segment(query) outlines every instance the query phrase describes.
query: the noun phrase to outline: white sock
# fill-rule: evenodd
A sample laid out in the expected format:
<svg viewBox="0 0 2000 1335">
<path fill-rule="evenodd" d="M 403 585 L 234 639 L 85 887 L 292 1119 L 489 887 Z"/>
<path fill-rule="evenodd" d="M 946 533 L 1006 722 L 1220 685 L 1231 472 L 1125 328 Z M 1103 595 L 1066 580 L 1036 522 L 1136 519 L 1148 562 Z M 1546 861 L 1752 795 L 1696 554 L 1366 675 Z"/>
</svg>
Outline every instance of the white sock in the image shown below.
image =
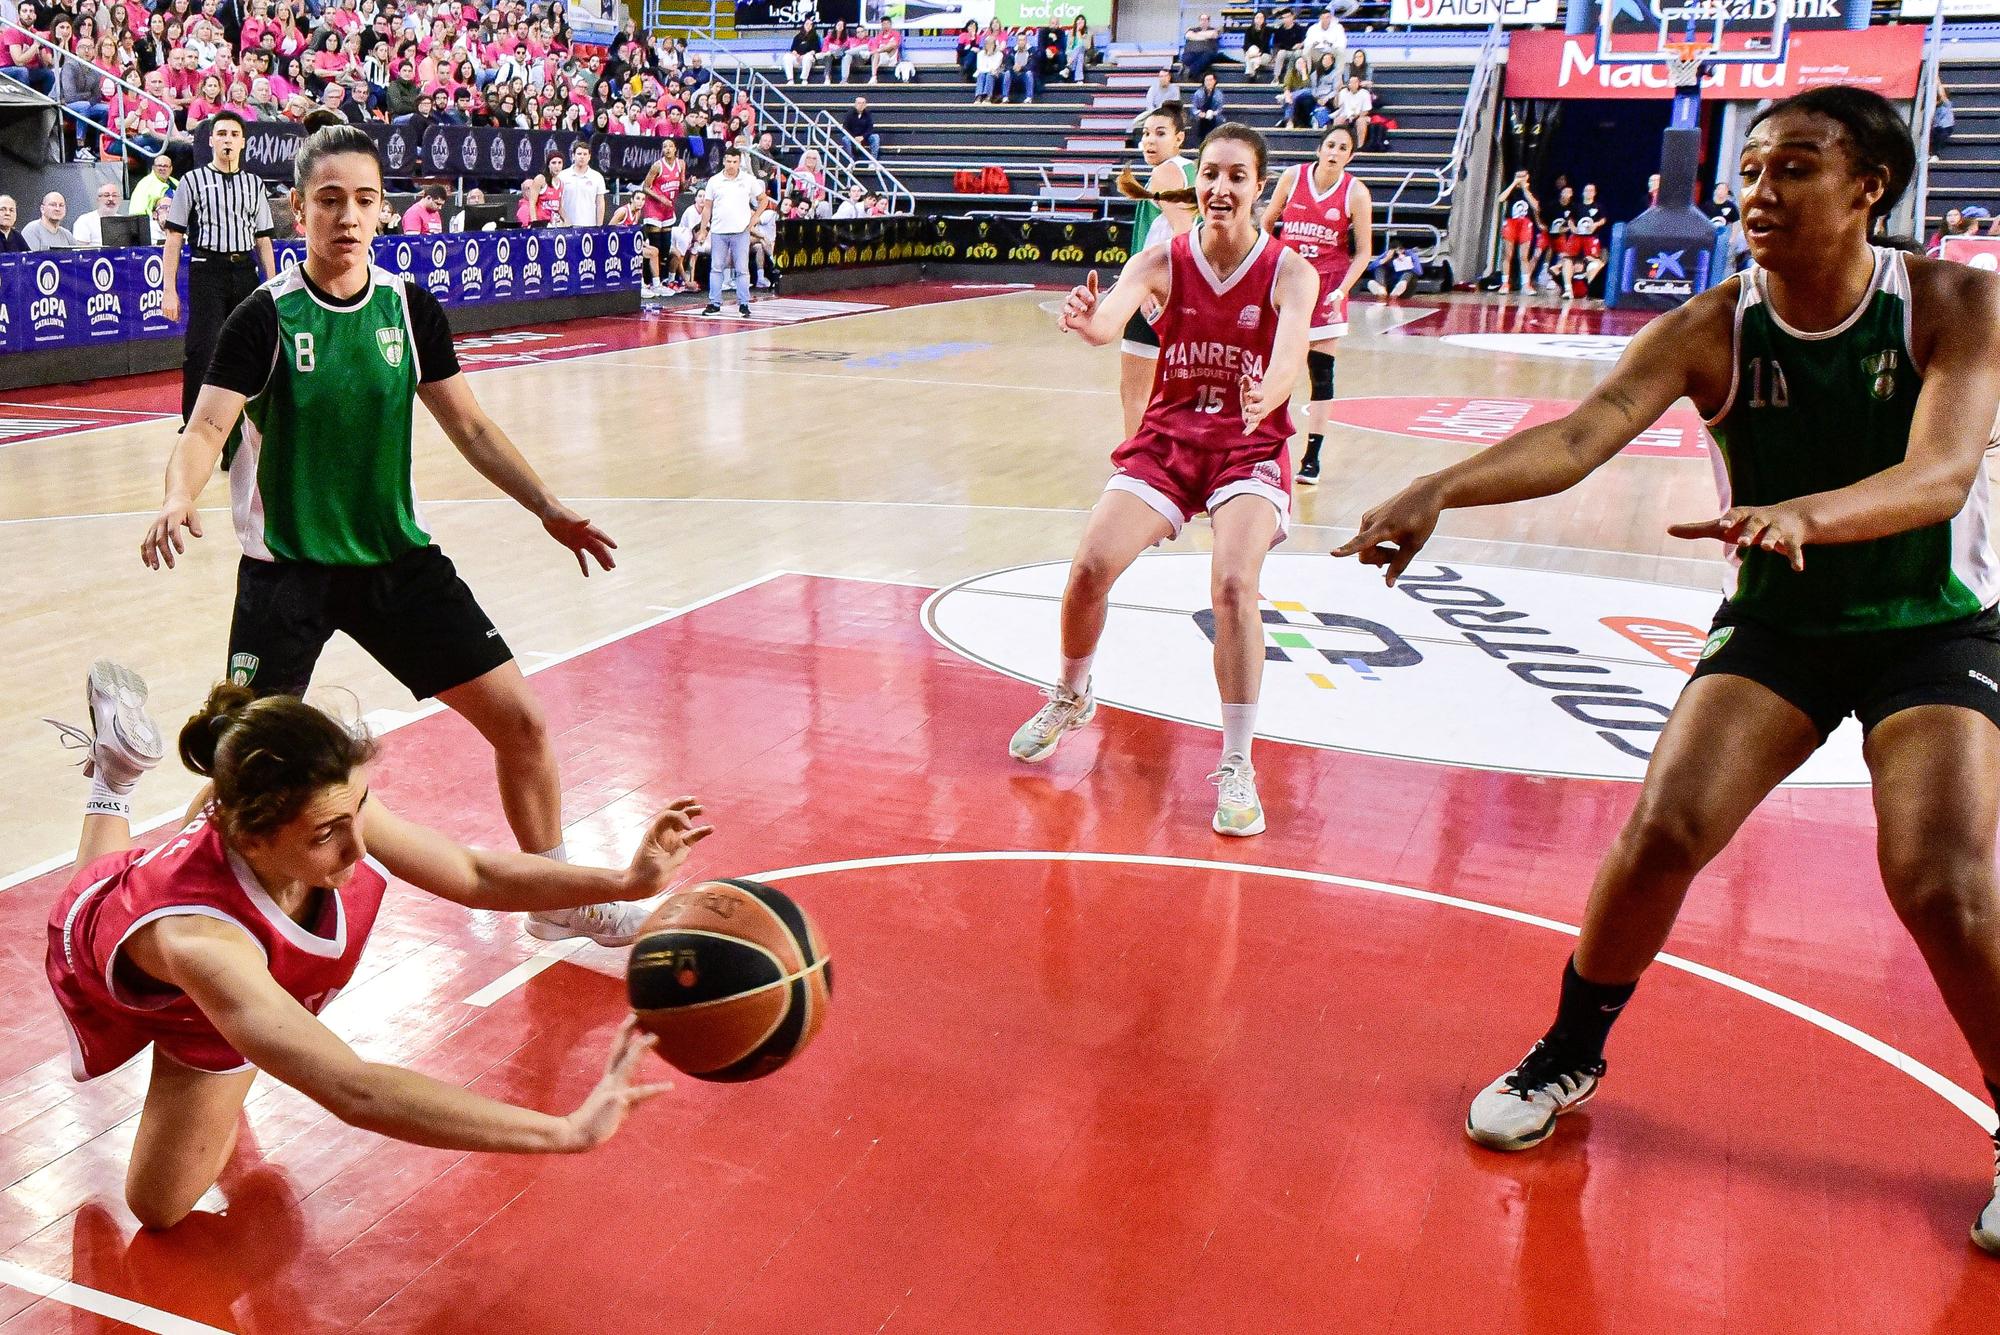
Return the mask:
<svg viewBox="0 0 2000 1335">
<path fill-rule="evenodd" d="M 567 864 L 569 860 L 566 848 L 566 842 L 560 842 L 553 847 L 534 855 L 547 858 L 554 861 Z"/>
<path fill-rule="evenodd" d="M 1233 754 L 1247 763 L 1250 757 L 1258 706 L 1255 702 L 1244 704 L 1225 703 L 1221 705 L 1223 736 L 1223 753 L 1225 760 Z"/>
<path fill-rule="evenodd" d="M 1061 681 L 1070 690 L 1079 696 L 1083 694 L 1089 685 L 1091 669 L 1094 659 L 1094 652 L 1079 658 L 1061 658 Z"/>
<path fill-rule="evenodd" d="M 100 772 L 92 778 L 92 788 L 85 807 L 85 815 L 109 815 L 123 817 L 129 821 L 131 817 L 131 804 L 130 795 L 137 780 L 116 786 L 108 784 Z"/>
</svg>

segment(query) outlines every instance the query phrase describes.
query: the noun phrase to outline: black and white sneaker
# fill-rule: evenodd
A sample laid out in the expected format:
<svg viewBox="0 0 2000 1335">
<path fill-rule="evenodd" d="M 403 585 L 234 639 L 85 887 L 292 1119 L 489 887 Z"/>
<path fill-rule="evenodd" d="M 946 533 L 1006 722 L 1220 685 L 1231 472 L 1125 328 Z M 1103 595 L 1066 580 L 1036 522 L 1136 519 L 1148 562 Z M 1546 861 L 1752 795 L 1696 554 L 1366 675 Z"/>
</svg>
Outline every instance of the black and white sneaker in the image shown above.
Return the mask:
<svg viewBox="0 0 2000 1335">
<path fill-rule="evenodd" d="M 1994 1195 L 1972 1228 L 1971 1239 L 1974 1244 L 1990 1254 L 2000 1256 L 2000 1139 L 1995 1140 L 1995 1166 Z"/>
<path fill-rule="evenodd" d="M 722 309 L 718 303 L 710 303 L 703 309 L 702 314 L 705 316 L 711 316 L 718 315 Z"/>
<path fill-rule="evenodd" d="M 1539 1040 L 1517 1067 L 1481 1092 L 1471 1104 L 1465 1130 L 1470 1139 L 1487 1148 L 1508 1152 L 1526 1149 L 1542 1141 L 1553 1131 L 1557 1118 L 1590 1100 L 1607 1068 L 1602 1060 L 1577 1069 Z"/>
<path fill-rule="evenodd" d="M 749 318 L 751 314 L 749 305 L 745 304 L 739 304 L 737 309 L 740 318 Z"/>
<path fill-rule="evenodd" d="M 1316 486 L 1320 473 L 1319 462 L 1316 458 L 1302 462 L 1295 476 L 1295 481 L 1298 485 L 1307 486 Z"/>
</svg>

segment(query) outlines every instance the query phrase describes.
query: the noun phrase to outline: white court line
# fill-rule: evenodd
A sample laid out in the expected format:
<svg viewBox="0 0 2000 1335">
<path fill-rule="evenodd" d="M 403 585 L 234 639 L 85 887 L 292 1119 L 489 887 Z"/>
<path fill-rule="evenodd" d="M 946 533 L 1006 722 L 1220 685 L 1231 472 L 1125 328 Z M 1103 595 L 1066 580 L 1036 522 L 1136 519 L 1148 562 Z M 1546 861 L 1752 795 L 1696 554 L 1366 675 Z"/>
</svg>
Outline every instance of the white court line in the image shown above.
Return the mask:
<svg viewBox="0 0 2000 1335">
<path fill-rule="evenodd" d="M 1088 515 L 1093 507 L 979 504 L 952 502 L 824 498 L 677 496 L 572 496 L 565 499 L 578 505 L 627 504 L 783 506 L 971 511 L 1004 513 Z M 1431 542 L 1452 542 L 1519 550 L 1601 555 L 1638 560 L 1678 562 L 1699 566 L 1701 574 L 1718 578 L 1726 568 L 1719 558 L 1685 556 L 1438 533 Z M 44 523 L 153 517 L 157 509 L 135 511 L 82 513 L 0 519 L 0 528 Z M 423 500 L 423 509 L 458 506 L 518 504 L 509 498 L 500 496 Z M 1295 521 L 1291 530 L 1350 535 L 1357 531 L 1352 525 L 1327 525 Z M 202 507 L 200 514 L 229 515 L 229 507 Z M 1623 576 L 1578 576 L 1582 578 L 1631 578 Z M 1694 587 L 1709 588 L 1711 578 Z"/>
<path fill-rule="evenodd" d="M 17 401 L 0 401 L 0 407 L 4 407 L 89 414 L 102 413 L 121 416 L 135 416 L 153 418 L 172 416 L 171 412 L 157 412 L 150 410 L 127 410 L 94 407 L 86 408 L 63 404 L 41 404 Z"/>
<path fill-rule="evenodd" d="M 530 676 L 678 617 L 784 576 L 787 571 L 771 571 L 680 607 L 632 624 L 617 631 L 523 668 L 524 675 Z M 446 709 L 433 699 L 405 712 L 385 709 L 368 712 L 363 718 L 378 734 L 390 732 Z M 0 879 L 0 893 L 73 862 L 74 852 L 57 855 Z M 178 806 L 132 826 L 134 835 L 149 832 L 181 816 L 186 807 Z"/>
<path fill-rule="evenodd" d="M 117 1296 L 51 1277 L 0 1259 L 0 1283 L 72 1307 L 91 1312 L 160 1335 L 227 1335 L 217 1328 Z"/>
<path fill-rule="evenodd" d="M 1041 385 L 1024 385 L 982 381 L 978 382 L 883 375 L 870 375 L 859 373 L 808 372 L 767 367 L 721 366 L 685 367 L 674 361 L 645 361 L 590 368 L 615 372 L 635 367 L 655 369 L 698 369 L 705 375 L 742 375 L 829 379 L 846 382 L 876 382 L 900 385 L 920 385 L 972 390 L 991 390 L 1010 393 L 1024 392 L 1095 396 L 1116 395 L 1117 390 Z M 689 345 L 660 345 L 636 351 L 661 351 Z"/>
<path fill-rule="evenodd" d="M 545 946 L 484 987 L 463 1000 L 466 1005 L 483 1008 L 504 997 L 555 963 L 576 953 L 587 941 L 581 937 Z"/>
<path fill-rule="evenodd" d="M 1213 871 L 1337 886 L 1463 910 L 1575 937 L 1582 932 L 1576 925 L 1484 902 L 1395 884 L 1304 870 L 1163 855 L 1009 850 L 896 855 L 831 861 L 750 874 L 745 880 L 781 881 L 855 870 L 901 866 L 979 862 L 1069 862 L 1136 865 Z M 1930 1089 L 1990 1135 L 1996 1130 L 1996 1112 L 1980 1099 L 1912 1056 L 1816 1008 L 1714 968 L 1663 951 L 1657 962 L 1720 985 L 1802 1020 L 1850 1044 Z"/>
</svg>

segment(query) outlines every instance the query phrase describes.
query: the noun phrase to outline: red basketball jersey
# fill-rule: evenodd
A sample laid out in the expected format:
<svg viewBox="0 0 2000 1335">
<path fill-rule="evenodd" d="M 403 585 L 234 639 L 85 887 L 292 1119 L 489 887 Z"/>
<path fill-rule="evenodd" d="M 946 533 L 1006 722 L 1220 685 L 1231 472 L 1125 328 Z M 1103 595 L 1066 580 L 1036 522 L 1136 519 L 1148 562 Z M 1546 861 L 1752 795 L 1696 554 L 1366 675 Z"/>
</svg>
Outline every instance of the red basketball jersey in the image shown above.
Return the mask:
<svg viewBox="0 0 2000 1335">
<path fill-rule="evenodd" d="M 1198 245 L 1202 227 L 1172 238 L 1169 248 L 1172 288 L 1152 327 L 1160 344 L 1152 392 L 1138 433 L 1205 450 L 1240 451 L 1282 446 L 1293 433 L 1288 405 L 1269 414 L 1250 435 L 1243 432 L 1240 378 L 1262 379 L 1270 360 L 1278 319 L 1272 295 L 1284 248 L 1260 230 L 1251 251 L 1226 279 L 1218 279 Z"/>
<path fill-rule="evenodd" d="M 1283 243 L 1312 264 L 1321 277 L 1322 292 L 1337 287 L 1351 266 L 1350 237 L 1353 219 L 1349 203 L 1354 177 L 1344 171 L 1323 195 L 1314 189 L 1315 166 L 1310 163 L 1299 166 L 1280 222 Z"/>
<path fill-rule="evenodd" d="M 203 916 L 235 924 L 259 946 L 278 985 L 316 1015 L 351 978 L 378 914 L 388 880 L 382 867 L 365 858 L 338 890 L 321 892 L 314 922 L 303 926 L 282 911 L 261 886 L 248 865 L 229 849 L 206 811 L 165 843 L 150 851 L 128 849 L 99 858 L 80 871 L 50 911 L 49 979 L 82 1047 L 79 1074 L 94 1076 L 120 1064 L 149 1042 L 157 1042 L 177 1060 L 201 1070 L 223 1072 L 246 1064 L 187 996 L 167 986 L 134 988 L 131 972 L 117 969 L 122 944 L 143 925 L 168 916 Z"/>
</svg>

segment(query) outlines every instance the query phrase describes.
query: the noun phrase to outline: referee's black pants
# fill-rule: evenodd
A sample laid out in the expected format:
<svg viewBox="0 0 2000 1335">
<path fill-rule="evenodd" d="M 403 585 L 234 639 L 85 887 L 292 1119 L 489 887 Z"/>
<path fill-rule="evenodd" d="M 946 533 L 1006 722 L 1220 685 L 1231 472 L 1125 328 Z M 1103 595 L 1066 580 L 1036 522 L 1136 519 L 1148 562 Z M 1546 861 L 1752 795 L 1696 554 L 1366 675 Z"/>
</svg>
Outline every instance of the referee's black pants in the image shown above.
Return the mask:
<svg viewBox="0 0 2000 1335">
<path fill-rule="evenodd" d="M 239 259 L 195 255 L 190 257 L 189 286 L 184 343 L 182 414 L 184 424 L 189 420 L 215 348 L 223 324 L 239 303 L 255 291 L 262 281 L 254 254 Z"/>
</svg>

